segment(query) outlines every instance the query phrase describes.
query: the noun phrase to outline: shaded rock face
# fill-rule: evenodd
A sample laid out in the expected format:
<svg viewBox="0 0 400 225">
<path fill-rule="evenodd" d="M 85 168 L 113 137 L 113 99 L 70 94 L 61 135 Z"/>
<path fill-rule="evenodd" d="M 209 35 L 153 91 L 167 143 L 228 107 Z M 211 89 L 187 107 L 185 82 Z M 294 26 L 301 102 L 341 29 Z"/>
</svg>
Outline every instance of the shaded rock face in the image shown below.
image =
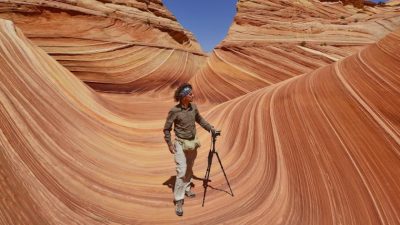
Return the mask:
<svg viewBox="0 0 400 225">
<path fill-rule="evenodd" d="M 349 4 L 353 5 L 358 8 L 362 8 L 364 5 L 364 0 L 344 0 L 342 1 L 344 5 L 348 5 Z"/>
<path fill-rule="evenodd" d="M 364 6 L 365 2 L 364 0 L 341 0 L 340 2 L 344 3 L 342 4 L 344 5 L 348 5 L 350 4 L 354 6 L 354 7 L 361 8 Z M 339 2 L 339 0 L 321 0 L 321 2 Z"/>
<path fill-rule="evenodd" d="M 9 21 L 0 20 L 0 189 L 1 224 L 202 224 L 265 224 L 266 220 L 273 224 L 362 224 L 371 225 L 380 224 L 397 225 L 400 208 L 398 177 L 400 176 L 400 127 L 398 114 L 400 102 L 400 29 L 358 53 L 322 68 L 263 88 L 201 112 L 210 123 L 223 130 L 223 135 L 218 139 L 217 147 L 236 197 L 226 194 L 226 181 L 215 161 L 212 177 L 212 188 L 207 192 L 206 205 L 201 207 L 202 198 L 186 199 L 184 207 L 184 217 L 175 217 L 170 187 L 173 187 L 174 163 L 160 134 L 166 113 L 173 102 L 144 95 L 133 97 L 136 107 L 129 102 L 120 103 L 130 110 L 131 115 L 127 116 L 109 107 L 111 100 L 90 89 L 80 80 L 31 42 Z M 198 153 L 194 174 L 201 176 L 207 164 L 207 149 L 203 148 Z M 206 144 L 210 137 L 204 132 L 199 132 L 199 139 Z M 194 189 L 201 193 L 201 180 Z M 213 91 L 211 87 L 204 87 L 205 91 Z"/>
<path fill-rule="evenodd" d="M 167 79 L 164 74 L 170 74 L 176 78 L 172 85 L 189 80 L 192 73 L 204 60 L 203 52 L 191 33 L 183 29 L 172 14 L 164 7 L 161 1 L 111 1 L 77 0 L 64 2 L 52 1 L 20 1 L 16 3 L 0 2 L 0 17 L 14 21 L 24 34 L 82 80 L 97 90 L 109 92 L 140 92 L 154 90 L 160 91 L 169 88 L 164 86 Z M 147 87 L 145 79 L 154 81 L 151 87 Z M 176 61 L 182 64 L 173 67 L 167 65 L 174 65 Z"/>
<path fill-rule="evenodd" d="M 365 6 L 361 9 L 349 5 L 343 6 L 342 2 L 334 2 L 270 0 L 262 0 L 246 1 L 242 0 L 237 3 L 238 12 L 226 38 L 218 45 L 209 58 L 207 63 L 191 81 L 198 87 L 206 85 L 212 86 L 214 91 L 206 93 L 202 92 L 198 94 L 199 100 L 221 102 L 231 99 L 269 85 L 274 84 L 298 75 L 306 73 L 344 58 L 357 52 L 366 46 L 375 42 L 390 32 L 400 27 L 400 15 L 399 7 L 373 7 Z M 227 91 L 221 91 L 221 85 Z"/>
</svg>

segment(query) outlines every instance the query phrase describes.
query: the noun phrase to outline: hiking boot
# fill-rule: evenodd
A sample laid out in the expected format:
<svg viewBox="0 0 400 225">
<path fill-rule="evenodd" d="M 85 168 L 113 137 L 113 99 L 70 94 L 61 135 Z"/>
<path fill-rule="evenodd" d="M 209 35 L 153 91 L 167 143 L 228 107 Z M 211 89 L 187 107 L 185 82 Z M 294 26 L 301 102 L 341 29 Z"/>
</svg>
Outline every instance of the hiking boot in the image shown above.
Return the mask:
<svg viewBox="0 0 400 225">
<path fill-rule="evenodd" d="M 195 193 L 190 190 L 189 191 L 185 191 L 185 195 L 190 198 L 194 198 L 196 195 Z"/>
<path fill-rule="evenodd" d="M 182 216 L 183 214 L 183 200 L 179 200 L 177 201 L 176 202 L 176 209 L 175 207 L 176 215 L 178 216 Z"/>
</svg>

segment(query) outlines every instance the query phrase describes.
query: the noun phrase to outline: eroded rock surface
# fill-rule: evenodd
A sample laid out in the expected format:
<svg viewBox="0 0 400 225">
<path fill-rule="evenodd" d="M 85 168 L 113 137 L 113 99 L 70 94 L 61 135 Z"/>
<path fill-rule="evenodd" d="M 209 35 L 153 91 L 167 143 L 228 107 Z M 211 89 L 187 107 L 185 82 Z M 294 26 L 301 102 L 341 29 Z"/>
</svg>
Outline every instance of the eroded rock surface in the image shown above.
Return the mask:
<svg viewBox="0 0 400 225">
<path fill-rule="evenodd" d="M 141 92 L 169 90 L 169 86 L 189 80 L 193 74 L 205 59 L 204 54 L 191 33 L 183 29 L 172 14 L 164 7 L 161 1 L 140 0 L 101 1 L 91 0 L 57 1 L 25 0 L 27 1 L 0 1 L 0 17 L 12 20 L 23 31 L 25 35 L 77 76 L 96 90 L 108 92 Z M 174 81 L 170 82 L 170 77 L 174 77 Z M 148 81 L 152 81 L 151 86 Z"/>
<path fill-rule="evenodd" d="M 145 103 L 142 108 L 132 108 L 133 116 L 129 117 L 109 110 L 106 101 L 40 49 L 32 45 L 11 22 L 1 20 L 0 25 L 0 48 L 1 62 L 0 77 L 1 123 L 0 144 L 2 150 L 0 156 L 1 224 L 136 224 L 167 224 L 183 222 L 189 224 L 221 224 L 263 224 L 267 221 L 283 224 L 398 224 L 397 216 L 400 210 L 398 178 L 400 174 L 400 128 L 398 112 L 400 83 L 400 31 L 395 32 L 357 54 L 316 70 L 261 89 L 231 101 L 212 107 L 203 114 L 211 123 L 224 131 L 217 146 L 235 194 L 233 198 L 224 191 L 227 187 L 218 163 L 214 162 L 211 185 L 215 188 L 208 191 L 205 208 L 201 207 L 201 197 L 185 201 L 185 217 L 177 218 L 174 213 L 171 190 L 174 175 L 173 162 L 161 137 L 161 129 L 165 112 L 172 103 L 162 98 L 148 110 Z M 194 171 L 198 177 L 202 177 L 207 161 L 207 147 L 202 147 L 199 152 Z M 208 134 L 200 132 L 200 138 L 205 146 L 209 139 Z M 201 195 L 201 181 L 196 181 L 195 190 Z"/>
<path fill-rule="evenodd" d="M 56 11 L 54 6 L 46 5 L 43 12 L 36 12 L 40 19 L 33 22 L 44 27 L 29 27 L 26 12 L 38 6 L 39 2 L 20 1 L 16 11 L 15 2 L 2 5 L 3 14 L 13 18 L 21 29 L 9 20 L 0 20 L 0 224 L 223 224 L 313 224 L 318 225 L 357 224 L 374 225 L 378 224 L 399 225 L 400 187 L 398 179 L 400 175 L 400 31 L 397 27 L 398 15 L 395 7 L 357 9 L 350 5 L 344 7 L 336 3 L 311 3 L 318 5 L 314 19 L 324 24 L 322 33 L 311 34 L 301 29 L 285 30 L 287 24 L 261 13 L 268 9 L 294 10 L 294 5 L 279 6 L 289 2 L 240 1 L 238 15 L 226 40 L 207 58 L 193 46 L 180 44 L 171 39 L 155 40 L 149 33 L 160 31 L 152 27 L 144 37 L 137 33 L 113 36 L 98 22 L 100 32 L 107 41 L 93 39 L 97 34 L 84 29 L 69 37 L 61 22 L 61 15 L 88 22 L 75 25 L 93 29 L 89 14 L 105 19 L 114 13 L 107 4 L 115 4 L 119 2 L 65 1 L 61 4 L 80 8 Z M 175 172 L 174 161 L 162 137 L 162 129 L 166 115 L 172 104 L 172 86 L 189 79 L 194 83 L 196 100 L 203 116 L 223 133 L 216 144 L 235 196 L 231 196 L 218 162 L 214 159 L 205 207 L 202 207 L 202 180 L 194 180 L 197 198 L 185 200 L 184 217 L 175 216 L 172 195 Z M 346 30 L 331 20 L 337 10 L 345 14 L 354 10 L 363 10 L 350 16 L 367 14 L 356 30 Z M 206 167 L 210 136 L 198 127 L 201 144 L 194 169 L 196 177 L 203 178 Z M 31 36 L 26 30 L 44 30 L 51 21 L 59 21 L 61 37 L 40 31 L 42 36 Z M 122 5 L 136 8 L 162 5 L 157 1 L 120 1 Z M 293 18 L 294 27 L 311 23 L 305 10 Z M 113 38 L 126 38 L 131 45 L 125 48 L 118 45 L 125 42 Z M 40 1 L 40 4 L 54 4 L 58 7 L 59 2 Z M 132 35 L 145 44 L 133 44 Z M 249 14 L 262 5 L 267 9 Z M 122 34 L 124 29 L 111 26 L 111 30 L 118 30 Z M 77 38 L 79 34 L 89 35 L 84 40 Z M 106 88 L 118 93 L 105 93 Z M 152 10 L 163 14 L 162 8 Z M 304 1 L 292 4 L 310 4 Z M 110 76 L 118 70 L 119 76 Z M 319 45 L 322 39 L 327 45 Z"/>
<path fill-rule="evenodd" d="M 375 42 L 390 32 L 400 27 L 400 7 L 373 7 L 365 6 L 361 9 L 349 5 L 343 6 L 342 2 L 336 2 L 269 0 L 257 0 L 255 1 L 239 1 L 237 5 L 238 12 L 226 38 L 217 47 L 209 58 L 207 63 L 192 81 L 198 88 L 207 85 L 213 87 L 213 91 L 203 92 L 198 97 L 203 100 L 209 100 L 217 102 L 222 102 L 264 87 L 316 69 L 332 63 L 351 55 L 362 49 L 366 46 Z"/>
</svg>

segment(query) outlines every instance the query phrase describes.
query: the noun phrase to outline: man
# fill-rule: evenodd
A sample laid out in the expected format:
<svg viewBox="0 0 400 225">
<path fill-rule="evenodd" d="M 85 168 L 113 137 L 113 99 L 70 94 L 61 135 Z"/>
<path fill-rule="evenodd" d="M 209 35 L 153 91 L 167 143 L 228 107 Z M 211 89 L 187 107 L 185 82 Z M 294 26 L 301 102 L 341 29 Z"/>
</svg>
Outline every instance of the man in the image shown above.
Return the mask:
<svg viewBox="0 0 400 225">
<path fill-rule="evenodd" d="M 195 159 L 197 155 L 197 149 L 200 145 L 200 144 L 196 136 L 196 129 L 195 122 L 199 123 L 205 130 L 213 132 L 216 130 L 201 116 L 196 105 L 192 103 L 194 96 L 192 92 L 192 85 L 185 83 L 176 89 L 174 97 L 179 104 L 175 105 L 169 112 L 164 127 L 164 137 L 170 152 L 175 155 L 175 159 L 177 175 L 174 189 L 175 211 L 178 216 L 183 216 L 183 203 L 185 195 L 188 197 L 195 197 L 195 194 L 191 191 L 191 187 L 193 171 L 192 170 Z M 174 144 L 171 141 L 171 133 L 172 125 L 174 125 L 174 130 L 176 138 Z"/>
</svg>

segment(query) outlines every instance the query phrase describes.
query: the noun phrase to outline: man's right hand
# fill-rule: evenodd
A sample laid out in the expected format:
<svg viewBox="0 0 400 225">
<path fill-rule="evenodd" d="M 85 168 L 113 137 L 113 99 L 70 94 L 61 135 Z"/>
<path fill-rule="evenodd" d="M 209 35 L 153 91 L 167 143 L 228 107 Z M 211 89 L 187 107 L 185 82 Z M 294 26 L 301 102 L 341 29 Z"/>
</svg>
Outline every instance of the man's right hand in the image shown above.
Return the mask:
<svg viewBox="0 0 400 225">
<path fill-rule="evenodd" d="M 169 150 L 171 153 L 172 154 L 176 153 L 175 152 L 174 147 L 173 145 L 168 145 L 169 149 Z"/>
<path fill-rule="evenodd" d="M 212 135 L 214 135 L 216 131 L 217 130 L 213 127 L 212 126 L 210 131 Z"/>
</svg>

